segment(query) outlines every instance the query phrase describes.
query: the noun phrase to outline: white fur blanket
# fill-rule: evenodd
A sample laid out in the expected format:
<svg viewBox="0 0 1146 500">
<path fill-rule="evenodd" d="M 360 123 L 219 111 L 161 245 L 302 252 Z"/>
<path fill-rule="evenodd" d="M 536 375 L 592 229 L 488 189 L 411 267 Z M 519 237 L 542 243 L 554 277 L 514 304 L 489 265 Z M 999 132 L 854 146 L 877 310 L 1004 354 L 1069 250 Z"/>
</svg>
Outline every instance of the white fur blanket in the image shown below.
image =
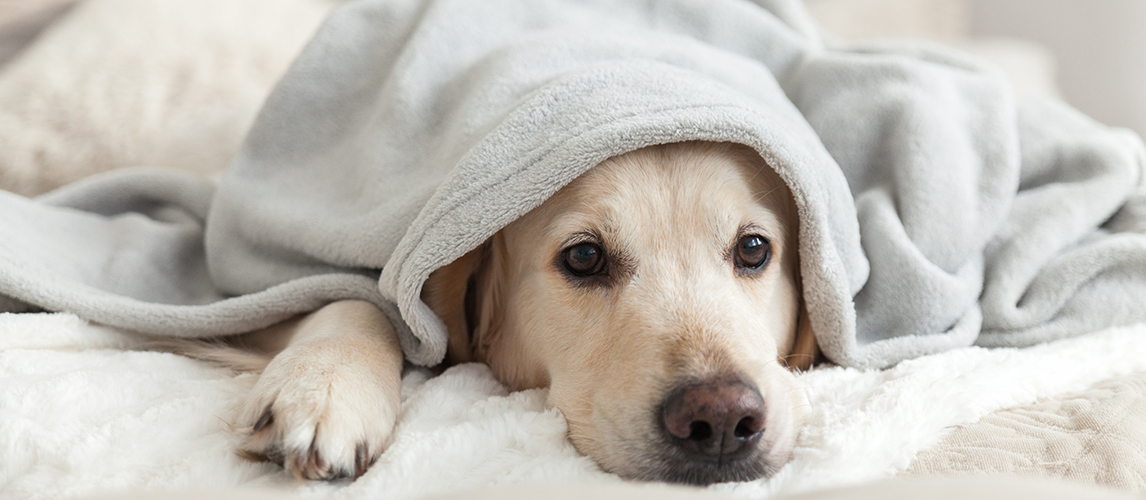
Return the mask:
<svg viewBox="0 0 1146 500">
<path fill-rule="evenodd" d="M 322 496 L 403 499 L 474 486 L 541 481 L 618 482 L 575 451 L 565 439 L 565 424 L 559 413 L 544 409 L 545 391 L 507 392 L 482 365 L 460 365 L 433 379 L 421 370 L 405 375 L 402 410 L 392 444 L 377 464 L 356 482 L 295 483 L 276 466 L 244 462 L 232 453 L 237 438 L 229 426 L 236 407 L 256 376 L 232 373 L 172 354 L 120 350 L 137 342 L 132 336 L 93 326 L 67 314 L 0 314 L 0 496 L 4 498 L 58 498 L 111 490 L 138 489 L 225 488 L 242 485 L 276 485 Z M 908 467 L 917 453 L 934 444 L 955 427 L 974 422 L 990 412 L 1081 389 L 1103 380 L 1146 369 L 1146 325 L 1137 325 L 1024 349 L 965 348 L 911 360 L 886 371 L 822 368 L 801 376 L 811 400 L 812 418 L 796 451 L 796 459 L 771 479 L 750 483 L 717 485 L 711 488 L 753 498 L 890 477 Z"/>
</svg>

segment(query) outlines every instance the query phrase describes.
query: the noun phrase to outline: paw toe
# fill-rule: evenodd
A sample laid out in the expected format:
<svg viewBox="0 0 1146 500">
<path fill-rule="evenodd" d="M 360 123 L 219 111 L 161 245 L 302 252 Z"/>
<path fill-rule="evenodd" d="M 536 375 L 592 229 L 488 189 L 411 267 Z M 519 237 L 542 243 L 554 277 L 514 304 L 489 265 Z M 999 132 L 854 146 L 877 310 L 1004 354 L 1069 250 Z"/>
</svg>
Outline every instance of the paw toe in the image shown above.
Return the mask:
<svg viewBox="0 0 1146 500">
<path fill-rule="evenodd" d="M 373 464 L 377 457 L 371 454 L 370 449 L 367 443 L 362 442 L 357 445 L 355 455 L 355 464 L 354 477 L 357 478 L 364 474 L 369 467 Z"/>
<path fill-rule="evenodd" d="M 326 480 L 341 477 L 337 470 L 333 469 L 313 445 L 310 449 L 297 449 L 292 451 L 283 465 L 290 474 L 299 479 L 320 480 Z"/>
</svg>

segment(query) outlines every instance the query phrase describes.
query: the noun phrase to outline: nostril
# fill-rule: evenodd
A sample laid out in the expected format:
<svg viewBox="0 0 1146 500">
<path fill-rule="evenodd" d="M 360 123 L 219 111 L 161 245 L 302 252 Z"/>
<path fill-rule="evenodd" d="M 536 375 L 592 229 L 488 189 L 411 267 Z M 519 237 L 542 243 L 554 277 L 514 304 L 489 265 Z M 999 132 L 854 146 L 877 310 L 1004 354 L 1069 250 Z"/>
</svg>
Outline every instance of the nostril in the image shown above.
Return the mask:
<svg viewBox="0 0 1146 500">
<path fill-rule="evenodd" d="M 753 436 L 762 431 L 763 427 L 760 423 L 760 420 L 752 416 L 748 416 L 741 419 L 735 427 L 733 435 L 737 438 L 745 439 Z"/>
<path fill-rule="evenodd" d="M 713 435 L 713 430 L 711 424 L 705 421 L 694 421 L 689 425 L 690 433 L 687 439 L 695 441 L 704 441 L 710 439 Z"/>
</svg>

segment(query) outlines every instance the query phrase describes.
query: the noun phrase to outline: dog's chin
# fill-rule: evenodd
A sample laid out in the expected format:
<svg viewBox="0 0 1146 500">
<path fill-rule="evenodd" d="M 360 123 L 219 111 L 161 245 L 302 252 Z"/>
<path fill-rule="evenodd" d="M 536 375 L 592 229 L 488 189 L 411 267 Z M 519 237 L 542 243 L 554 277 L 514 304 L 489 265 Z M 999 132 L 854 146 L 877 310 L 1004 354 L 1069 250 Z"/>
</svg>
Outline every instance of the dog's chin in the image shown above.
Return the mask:
<svg viewBox="0 0 1146 500">
<path fill-rule="evenodd" d="M 746 457 L 729 460 L 690 460 L 675 452 L 667 452 L 660 460 L 641 475 L 643 480 L 704 486 L 716 483 L 739 482 L 750 481 L 768 477 L 775 473 L 780 468 L 767 461 L 764 453 L 758 452 Z"/>
<path fill-rule="evenodd" d="M 603 468 L 626 479 L 704 486 L 717 483 L 740 482 L 752 481 L 770 477 L 782 468 L 792 457 L 791 447 L 780 449 L 762 446 L 743 456 L 733 458 L 711 459 L 702 459 L 688 455 L 679 448 L 667 442 L 659 442 L 649 446 L 643 451 L 631 454 L 631 459 L 612 468 L 598 460 Z"/>
</svg>

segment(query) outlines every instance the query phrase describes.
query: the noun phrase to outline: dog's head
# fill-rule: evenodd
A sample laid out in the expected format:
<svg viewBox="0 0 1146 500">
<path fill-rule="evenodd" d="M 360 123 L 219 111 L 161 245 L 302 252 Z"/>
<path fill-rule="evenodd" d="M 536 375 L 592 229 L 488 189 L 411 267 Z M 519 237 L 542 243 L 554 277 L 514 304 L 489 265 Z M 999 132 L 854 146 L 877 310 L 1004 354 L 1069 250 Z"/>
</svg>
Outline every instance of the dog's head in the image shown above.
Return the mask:
<svg viewBox="0 0 1146 500">
<path fill-rule="evenodd" d="M 785 361 L 807 367 L 815 353 L 814 338 L 802 320 L 796 237 L 797 216 L 788 188 L 752 149 L 728 144 L 683 143 L 642 149 L 604 161 L 461 259 L 435 272 L 424 286 L 423 298 L 448 326 L 451 361 L 486 361 L 501 380 L 515 389 L 550 386 L 548 403 L 561 411 L 568 421 L 571 443 L 606 469 L 624 477 L 698 484 L 755 479 L 770 474 L 789 460 L 808 403 Z"/>
</svg>

